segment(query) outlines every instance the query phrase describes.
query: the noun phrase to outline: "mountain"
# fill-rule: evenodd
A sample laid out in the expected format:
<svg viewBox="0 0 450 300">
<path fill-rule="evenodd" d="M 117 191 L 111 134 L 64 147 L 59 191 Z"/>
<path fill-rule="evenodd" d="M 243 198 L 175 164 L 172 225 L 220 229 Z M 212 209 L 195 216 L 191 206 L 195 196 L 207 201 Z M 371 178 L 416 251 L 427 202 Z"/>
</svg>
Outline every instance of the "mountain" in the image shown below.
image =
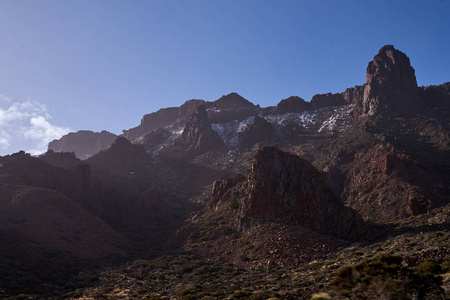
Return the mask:
<svg viewBox="0 0 450 300">
<path fill-rule="evenodd" d="M 92 156 L 100 151 L 105 149 L 109 147 L 117 136 L 107 131 L 99 132 L 101 133 L 83 130 L 74 133 L 70 133 L 62 137 L 61 139 L 50 142 L 47 149 L 56 152 L 74 152 L 75 156 L 80 159 L 86 159 Z"/>
<path fill-rule="evenodd" d="M 387 294 L 403 299 L 442 299 L 450 294 L 448 275 L 450 256 L 448 245 L 450 222 L 450 83 L 419 88 L 409 58 L 390 44 L 382 47 L 367 66 L 365 84 L 350 87 L 341 93 L 315 94 L 309 102 L 294 95 L 264 109 L 236 93 L 225 95 L 214 101 L 189 100 L 179 107 L 166 108 L 144 115 L 139 125 L 124 131 L 120 137 L 105 133 L 77 132 L 52 142 L 46 154 L 34 158 L 22 152 L 0 158 L 0 238 L 1 274 L 10 274 L 8 283 L 0 296 L 14 296 L 25 293 L 32 298 L 66 297 L 71 298 L 164 298 L 195 299 L 204 297 L 218 299 L 310 299 L 314 293 L 324 290 L 326 299 L 389 298 Z M 35 260 L 74 271 L 61 276 L 67 280 L 76 273 L 81 282 L 76 286 L 62 284 L 25 259 L 27 253 L 34 253 Z M 25 287 L 26 280 L 50 287 L 39 293 Z M 49 256 L 58 258 L 58 263 L 52 262 Z M 92 258 L 98 259 L 100 266 L 93 263 Z"/>
</svg>

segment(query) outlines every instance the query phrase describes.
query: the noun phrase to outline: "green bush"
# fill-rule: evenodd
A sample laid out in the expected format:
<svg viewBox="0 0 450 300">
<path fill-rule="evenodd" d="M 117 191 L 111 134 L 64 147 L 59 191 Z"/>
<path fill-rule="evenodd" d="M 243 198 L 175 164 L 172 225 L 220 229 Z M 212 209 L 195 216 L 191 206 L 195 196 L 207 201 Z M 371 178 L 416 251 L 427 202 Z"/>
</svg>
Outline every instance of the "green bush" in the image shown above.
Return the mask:
<svg viewBox="0 0 450 300">
<path fill-rule="evenodd" d="M 440 265 L 436 262 L 432 260 L 428 260 L 422 263 L 417 266 L 417 269 L 423 272 L 426 272 L 434 274 L 438 274 L 442 273 L 442 269 Z"/>
<path fill-rule="evenodd" d="M 234 197 L 236 196 L 232 196 L 231 201 L 230 199 L 229 207 L 233 210 L 237 209 L 239 208 L 239 204 L 236 198 Z"/>
</svg>

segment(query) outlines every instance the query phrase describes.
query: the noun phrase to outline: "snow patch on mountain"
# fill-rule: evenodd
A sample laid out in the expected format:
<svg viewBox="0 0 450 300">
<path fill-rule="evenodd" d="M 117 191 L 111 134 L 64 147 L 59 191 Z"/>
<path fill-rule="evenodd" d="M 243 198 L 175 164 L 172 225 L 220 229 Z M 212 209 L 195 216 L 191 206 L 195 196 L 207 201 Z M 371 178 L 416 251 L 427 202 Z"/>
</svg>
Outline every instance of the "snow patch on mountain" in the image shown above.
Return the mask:
<svg viewBox="0 0 450 300">
<path fill-rule="evenodd" d="M 317 120 L 316 111 L 306 111 L 301 113 L 287 113 L 280 115 L 268 115 L 264 117 L 266 121 L 276 126 L 280 126 L 284 127 L 290 123 L 295 123 L 304 127 L 304 128 L 308 128 L 312 125 L 316 124 Z"/>
<path fill-rule="evenodd" d="M 341 132 L 346 130 L 351 125 L 350 122 L 349 114 L 354 110 L 355 104 L 350 104 L 352 105 L 348 105 L 341 107 L 337 107 L 334 112 L 329 118 L 324 121 L 322 125 L 319 129 L 318 132 L 323 132 L 324 130 L 331 131 L 336 131 Z"/>
</svg>

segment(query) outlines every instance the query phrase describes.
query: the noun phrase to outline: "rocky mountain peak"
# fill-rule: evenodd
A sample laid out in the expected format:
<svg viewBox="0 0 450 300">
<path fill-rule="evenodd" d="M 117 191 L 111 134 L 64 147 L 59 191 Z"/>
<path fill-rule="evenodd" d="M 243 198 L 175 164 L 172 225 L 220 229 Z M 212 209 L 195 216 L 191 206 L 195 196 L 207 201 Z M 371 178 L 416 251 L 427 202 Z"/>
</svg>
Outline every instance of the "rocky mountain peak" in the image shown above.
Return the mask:
<svg viewBox="0 0 450 300">
<path fill-rule="evenodd" d="M 221 97 L 217 100 L 213 102 L 215 108 L 220 109 L 224 109 L 239 108 L 244 107 L 253 108 L 254 106 L 251 102 L 247 100 L 238 94 L 234 92 L 229 94 L 228 94 Z"/>
<path fill-rule="evenodd" d="M 191 119 L 187 122 L 185 127 L 180 137 L 175 140 L 175 145 L 181 146 L 186 152 L 200 153 L 215 149 L 219 146 L 223 145 L 223 141 L 218 135 L 218 134 L 211 129 L 211 126 L 208 120 L 206 109 L 204 105 L 197 106 L 197 112 L 192 115 Z"/>
<path fill-rule="evenodd" d="M 297 96 L 292 96 L 290 97 L 282 100 L 277 104 L 276 109 L 276 113 L 278 114 L 282 114 L 290 112 L 300 113 L 304 111 L 309 109 L 309 104 L 303 99 Z"/>
<path fill-rule="evenodd" d="M 410 59 L 402 52 L 396 49 L 391 45 L 386 45 L 381 48 L 379 52 L 369 64 L 367 68 L 367 72 L 366 76 L 367 84 L 374 84 L 375 82 L 379 84 L 394 83 L 404 85 L 410 88 L 417 88 L 417 83 L 414 70 L 410 63 Z"/>
<path fill-rule="evenodd" d="M 411 65 L 408 57 L 403 53 L 395 48 L 391 45 L 386 45 L 381 48 L 379 52 L 369 64 L 367 68 L 366 81 L 364 92 L 362 111 L 363 115 L 373 115 L 377 113 L 385 115 L 389 115 L 393 116 L 409 114 L 419 110 L 423 108 L 418 89 L 415 75 L 415 71 Z"/>
<path fill-rule="evenodd" d="M 55 152 L 74 152 L 75 156 L 80 159 L 86 159 L 107 148 L 113 143 L 117 136 L 114 134 L 104 130 L 100 132 L 96 132 L 84 130 L 76 132 L 72 132 L 64 136 L 59 139 L 56 139 L 49 143 L 48 150 L 52 150 Z"/>
<path fill-rule="evenodd" d="M 132 145 L 132 144 L 128 139 L 118 136 L 120 137 L 117 137 L 110 147 L 111 148 L 124 148 L 131 147 Z"/>
</svg>

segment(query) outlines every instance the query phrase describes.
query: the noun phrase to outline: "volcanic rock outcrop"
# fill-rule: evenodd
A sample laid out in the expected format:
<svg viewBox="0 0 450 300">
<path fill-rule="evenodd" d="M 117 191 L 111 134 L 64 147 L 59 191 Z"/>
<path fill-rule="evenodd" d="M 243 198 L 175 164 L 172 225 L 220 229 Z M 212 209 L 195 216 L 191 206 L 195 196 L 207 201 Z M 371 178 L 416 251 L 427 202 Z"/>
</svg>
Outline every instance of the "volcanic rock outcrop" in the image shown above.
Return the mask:
<svg viewBox="0 0 450 300">
<path fill-rule="evenodd" d="M 81 160 L 77 158 L 73 152 L 55 152 L 52 150 L 48 150 L 47 152 L 42 155 L 39 156 L 40 159 L 50 164 L 67 169 L 69 169 L 76 166 L 80 164 Z"/>
<path fill-rule="evenodd" d="M 282 114 L 291 112 L 300 113 L 304 111 L 309 109 L 309 103 L 297 96 L 291 96 L 291 97 L 281 100 L 277 105 L 275 111 L 278 114 Z"/>
<path fill-rule="evenodd" d="M 74 133 L 72 132 L 68 134 L 57 140 L 54 140 L 48 144 L 48 150 L 51 150 L 55 152 L 74 152 L 76 157 L 80 159 L 86 159 L 107 148 L 113 143 L 117 136 L 114 134 L 107 131 L 96 132 L 88 131 L 79 131 Z"/>
<path fill-rule="evenodd" d="M 346 238 L 360 237 L 368 233 L 368 229 L 362 220 L 352 209 L 345 207 L 327 186 L 319 171 L 313 167 L 310 163 L 296 155 L 284 152 L 274 147 L 264 147 L 258 151 L 253 161 L 252 168 L 247 180 L 243 181 L 240 176 L 214 184 L 210 204 L 211 208 L 216 206 L 219 201 L 223 202 L 225 196 L 239 200 L 239 227 L 243 230 L 254 223 L 260 221 L 275 221 L 304 226 L 319 232 Z M 230 191 L 226 191 L 226 187 L 230 186 L 234 183 L 238 184 Z"/>
<path fill-rule="evenodd" d="M 310 102 L 310 109 L 312 110 L 316 110 L 321 108 L 335 106 L 339 106 L 347 104 L 347 103 L 342 95 L 342 94 L 337 93 L 337 94 L 328 93 L 326 94 L 317 94 L 313 96 Z"/>
<path fill-rule="evenodd" d="M 381 114 L 387 116 L 401 116 L 410 115 L 423 109 L 424 105 L 421 99 L 415 75 L 415 71 L 411 65 L 408 57 L 403 53 L 395 48 L 391 45 L 386 45 L 381 48 L 379 52 L 369 64 L 367 68 L 366 83 L 364 90 L 364 96 L 362 106 L 362 115 L 368 115 Z"/>
<path fill-rule="evenodd" d="M 245 131 L 241 133 L 240 137 L 239 137 L 241 148 L 250 147 L 259 142 L 262 143 L 268 142 L 274 138 L 275 130 L 274 126 L 264 119 L 256 115 L 253 122 L 249 124 Z"/>
<path fill-rule="evenodd" d="M 191 119 L 187 122 L 185 127 L 180 137 L 174 141 L 175 146 L 179 146 L 187 153 L 194 154 L 198 154 L 220 148 L 223 144 L 222 140 L 215 131 L 213 131 L 207 117 L 207 113 L 205 107 L 202 105 L 198 107 L 198 108 L 196 113 L 192 115 Z"/>
<path fill-rule="evenodd" d="M 144 115 L 139 126 L 132 128 L 128 130 L 123 130 L 123 136 L 134 143 L 139 143 L 143 137 L 145 135 L 150 132 L 178 122 L 185 122 L 192 114 L 196 112 L 198 106 L 205 105 L 206 102 L 203 100 L 192 99 L 187 101 L 179 107 L 174 107 L 164 108 L 152 113 Z"/>
</svg>

